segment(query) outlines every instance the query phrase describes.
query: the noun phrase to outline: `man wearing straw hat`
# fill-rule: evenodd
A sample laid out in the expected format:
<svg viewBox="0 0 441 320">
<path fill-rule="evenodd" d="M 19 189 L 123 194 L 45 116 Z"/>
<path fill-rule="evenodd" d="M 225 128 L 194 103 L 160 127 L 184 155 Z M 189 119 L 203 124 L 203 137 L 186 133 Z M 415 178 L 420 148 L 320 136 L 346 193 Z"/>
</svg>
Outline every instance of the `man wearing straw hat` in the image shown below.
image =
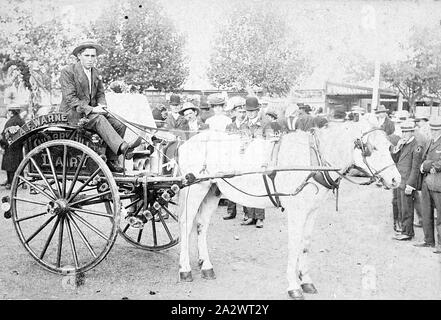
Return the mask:
<svg viewBox="0 0 441 320">
<path fill-rule="evenodd" d="M 179 112 L 179 114 L 183 116 L 186 120 L 187 122 L 186 128 L 188 129 L 187 138 L 188 139 L 195 135 L 201 130 L 203 130 L 208 129 L 208 125 L 206 124 L 199 118 L 200 108 L 196 107 L 193 103 L 189 102 L 185 102 L 182 108 Z"/>
<path fill-rule="evenodd" d="M 385 131 L 387 135 L 392 135 L 395 131 L 395 126 L 392 120 L 388 117 L 387 113 L 387 109 L 384 105 L 380 105 L 376 111 L 375 111 L 380 128 Z"/>
<path fill-rule="evenodd" d="M 414 217 L 415 197 L 416 192 L 419 187 L 417 185 L 419 173 L 419 169 L 421 162 L 423 147 L 417 140 L 414 135 L 415 129 L 415 124 L 411 121 L 404 121 L 400 126 L 402 133 L 402 138 L 398 141 L 397 145 L 391 148 L 391 155 L 401 176 L 401 182 L 398 188 L 398 195 L 397 200 L 402 231 L 394 236 L 393 239 L 400 241 L 412 239 L 414 235 L 413 224 Z"/>
<path fill-rule="evenodd" d="M 134 155 L 130 152 L 141 143 L 139 138 L 130 143 L 125 142 L 123 138 L 126 128 L 126 126 L 117 120 L 109 116 L 104 108 L 107 105 L 104 92 L 103 82 L 98 74 L 98 70 L 94 67 L 98 55 L 103 53 L 103 48 L 92 40 L 87 40 L 76 46 L 72 53 L 78 59 L 77 63 L 68 66 L 61 71 L 60 81 L 62 94 L 62 98 L 60 109 L 68 114 L 68 119 L 71 124 L 78 125 L 80 119 L 85 118 L 86 120 L 84 127 L 98 133 L 108 146 L 106 151 L 107 163 L 112 172 L 122 172 L 125 170 L 117 165 L 118 155 L 124 154 L 128 160 Z"/>
<path fill-rule="evenodd" d="M 226 128 L 226 132 L 233 133 L 244 134 L 247 129 L 247 123 L 245 105 L 245 99 L 241 97 L 234 97 L 232 104 L 232 109 L 231 111 L 233 115 L 233 121 Z M 222 218 L 225 220 L 235 219 L 237 212 L 237 205 L 233 201 L 229 200 L 227 202 L 227 215 Z M 244 208 L 244 216 L 246 210 Z M 244 220 L 248 219 L 245 216 Z"/>
<path fill-rule="evenodd" d="M 7 179 L 5 183 L 1 184 L 8 190 L 10 189 L 15 172 L 23 158 L 22 147 L 22 143 L 16 143 L 10 146 L 7 141 L 7 134 L 13 134 L 26 122 L 20 117 L 20 113 L 22 110 L 21 106 L 17 104 L 9 104 L 7 107 L 7 112 L 9 118 L 5 124 L 4 129 L 1 135 L 0 145 L 4 150 L 2 162 L 1 169 L 6 171 L 7 175 Z"/>
<path fill-rule="evenodd" d="M 423 175 L 422 188 L 422 214 L 423 224 L 424 242 L 414 245 L 418 247 L 435 247 L 435 237 L 434 226 L 437 234 L 437 247 L 434 253 L 441 254 L 441 116 L 432 116 L 429 121 L 429 125 L 431 130 L 431 139 L 425 148 L 421 165 L 420 170 Z M 434 213 L 435 207 L 437 212 L 437 217 L 435 222 Z"/>
</svg>

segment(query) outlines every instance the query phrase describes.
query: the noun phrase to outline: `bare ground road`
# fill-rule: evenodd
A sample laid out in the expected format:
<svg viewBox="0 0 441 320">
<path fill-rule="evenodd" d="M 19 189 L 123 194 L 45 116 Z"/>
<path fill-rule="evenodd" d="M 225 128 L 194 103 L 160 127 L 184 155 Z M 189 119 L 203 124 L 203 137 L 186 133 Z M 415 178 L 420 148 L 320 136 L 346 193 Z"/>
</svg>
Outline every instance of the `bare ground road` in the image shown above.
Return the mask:
<svg viewBox="0 0 441 320">
<path fill-rule="evenodd" d="M 194 253 L 192 265 L 194 282 L 181 284 L 178 280 L 178 266 L 179 246 L 157 253 L 137 249 L 119 237 L 108 257 L 92 270 L 87 272 L 84 285 L 76 288 L 61 285 L 63 277 L 48 272 L 37 264 L 20 243 L 11 221 L 2 218 L 0 225 L 0 299 L 148 299 L 228 299 L 287 299 L 286 291 L 287 235 L 285 213 L 275 210 L 267 210 L 267 218 L 263 229 L 240 225 L 241 217 L 228 221 L 221 220 L 227 207 L 220 207 L 212 219 L 209 235 L 209 248 L 217 279 L 209 281 L 201 279 Z M 422 230 L 417 227 L 415 240 L 405 242 L 398 242 L 391 239 L 393 234 L 391 212 L 391 191 L 385 191 L 374 186 L 364 187 L 343 183 L 340 192 L 340 212 L 335 212 L 335 201 L 331 193 L 321 207 L 316 223 L 310 256 L 312 276 L 319 293 L 315 295 L 306 295 L 308 299 L 441 299 L 441 261 L 439 256 L 432 253 L 432 249 L 416 248 L 411 244 L 422 240 Z M 2 187 L 0 196 L 8 194 Z"/>
</svg>

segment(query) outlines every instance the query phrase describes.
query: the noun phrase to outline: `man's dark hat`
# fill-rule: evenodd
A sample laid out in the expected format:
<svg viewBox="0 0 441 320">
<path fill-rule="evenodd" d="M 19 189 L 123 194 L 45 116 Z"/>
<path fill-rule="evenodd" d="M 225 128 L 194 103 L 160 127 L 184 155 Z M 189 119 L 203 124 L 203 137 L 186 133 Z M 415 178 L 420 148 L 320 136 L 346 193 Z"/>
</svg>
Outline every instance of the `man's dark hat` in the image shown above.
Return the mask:
<svg viewBox="0 0 441 320">
<path fill-rule="evenodd" d="M 246 106 L 246 111 L 254 111 L 259 110 L 259 103 L 257 98 L 255 97 L 247 97 L 246 100 L 245 104 Z"/>
<path fill-rule="evenodd" d="M 429 121 L 429 117 L 428 116 L 424 116 L 423 115 L 415 117 L 415 121 L 418 122 L 422 120 Z"/>
<path fill-rule="evenodd" d="M 200 101 L 200 108 L 203 109 L 209 109 L 208 101 L 207 96 L 203 95 L 202 94 Z"/>
<path fill-rule="evenodd" d="M 302 110 L 303 110 L 307 113 L 308 113 L 312 111 L 312 108 L 308 105 L 301 104 L 303 105 L 299 105 L 299 109 Z"/>
<path fill-rule="evenodd" d="M 96 49 L 96 52 L 97 56 L 103 53 L 104 51 L 103 47 L 95 42 L 94 40 L 86 40 L 82 42 L 76 47 L 74 49 L 72 52 L 72 53 L 75 57 L 82 49 L 92 47 Z"/>
<path fill-rule="evenodd" d="M 180 96 L 175 94 L 172 94 L 170 97 L 170 99 L 169 104 L 172 105 L 179 105 L 181 103 Z"/>
<path fill-rule="evenodd" d="M 265 113 L 268 114 L 266 115 L 273 117 L 274 119 L 278 119 L 278 116 L 276 112 L 272 111 L 269 111 Z"/>
</svg>

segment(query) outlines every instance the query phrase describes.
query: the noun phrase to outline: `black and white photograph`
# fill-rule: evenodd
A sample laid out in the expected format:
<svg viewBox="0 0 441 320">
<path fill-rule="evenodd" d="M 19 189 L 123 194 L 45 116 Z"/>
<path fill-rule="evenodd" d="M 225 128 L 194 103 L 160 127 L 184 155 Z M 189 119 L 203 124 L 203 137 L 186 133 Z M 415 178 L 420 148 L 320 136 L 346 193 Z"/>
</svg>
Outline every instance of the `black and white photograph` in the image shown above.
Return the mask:
<svg viewBox="0 0 441 320">
<path fill-rule="evenodd" d="M 169 318 L 212 318 L 235 315 L 268 316 L 277 308 L 270 302 L 280 301 L 295 306 L 297 300 L 441 300 L 441 67 L 441 1 L 433 0 L 87 0 L 0 0 L 0 300 L 70 300 L 117 300 L 168 301 L 160 310 Z"/>
</svg>

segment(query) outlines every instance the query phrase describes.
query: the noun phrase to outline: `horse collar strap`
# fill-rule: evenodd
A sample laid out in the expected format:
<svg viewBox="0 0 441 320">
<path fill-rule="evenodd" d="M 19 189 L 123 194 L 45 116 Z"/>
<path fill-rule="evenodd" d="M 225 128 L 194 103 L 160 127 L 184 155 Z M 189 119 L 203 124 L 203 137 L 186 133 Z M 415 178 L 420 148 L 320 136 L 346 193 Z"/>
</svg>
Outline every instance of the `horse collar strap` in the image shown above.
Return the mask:
<svg viewBox="0 0 441 320">
<path fill-rule="evenodd" d="M 262 175 L 264 183 L 265 189 L 269 198 L 273 205 L 277 208 L 281 208 L 282 213 L 285 210 L 281 205 L 280 199 L 276 189 L 274 178 L 275 179 L 277 172 L 278 171 L 274 171 L 269 174 L 264 174 Z M 267 179 L 269 177 L 271 180 L 274 191 L 274 194 L 271 193 Z"/>
<path fill-rule="evenodd" d="M 335 180 L 330 176 L 328 171 L 319 171 L 314 173 L 313 177 L 316 182 L 320 184 L 326 188 L 334 190 L 339 188 L 339 185 L 341 178 L 338 178 Z M 319 166 L 330 165 L 322 158 L 319 147 L 319 142 L 317 137 L 315 131 L 311 131 L 312 140 L 310 138 L 310 146 L 313 152 L 314 157 L 311 157 L 311 163 L 315 160 Z"/>
</svg>

